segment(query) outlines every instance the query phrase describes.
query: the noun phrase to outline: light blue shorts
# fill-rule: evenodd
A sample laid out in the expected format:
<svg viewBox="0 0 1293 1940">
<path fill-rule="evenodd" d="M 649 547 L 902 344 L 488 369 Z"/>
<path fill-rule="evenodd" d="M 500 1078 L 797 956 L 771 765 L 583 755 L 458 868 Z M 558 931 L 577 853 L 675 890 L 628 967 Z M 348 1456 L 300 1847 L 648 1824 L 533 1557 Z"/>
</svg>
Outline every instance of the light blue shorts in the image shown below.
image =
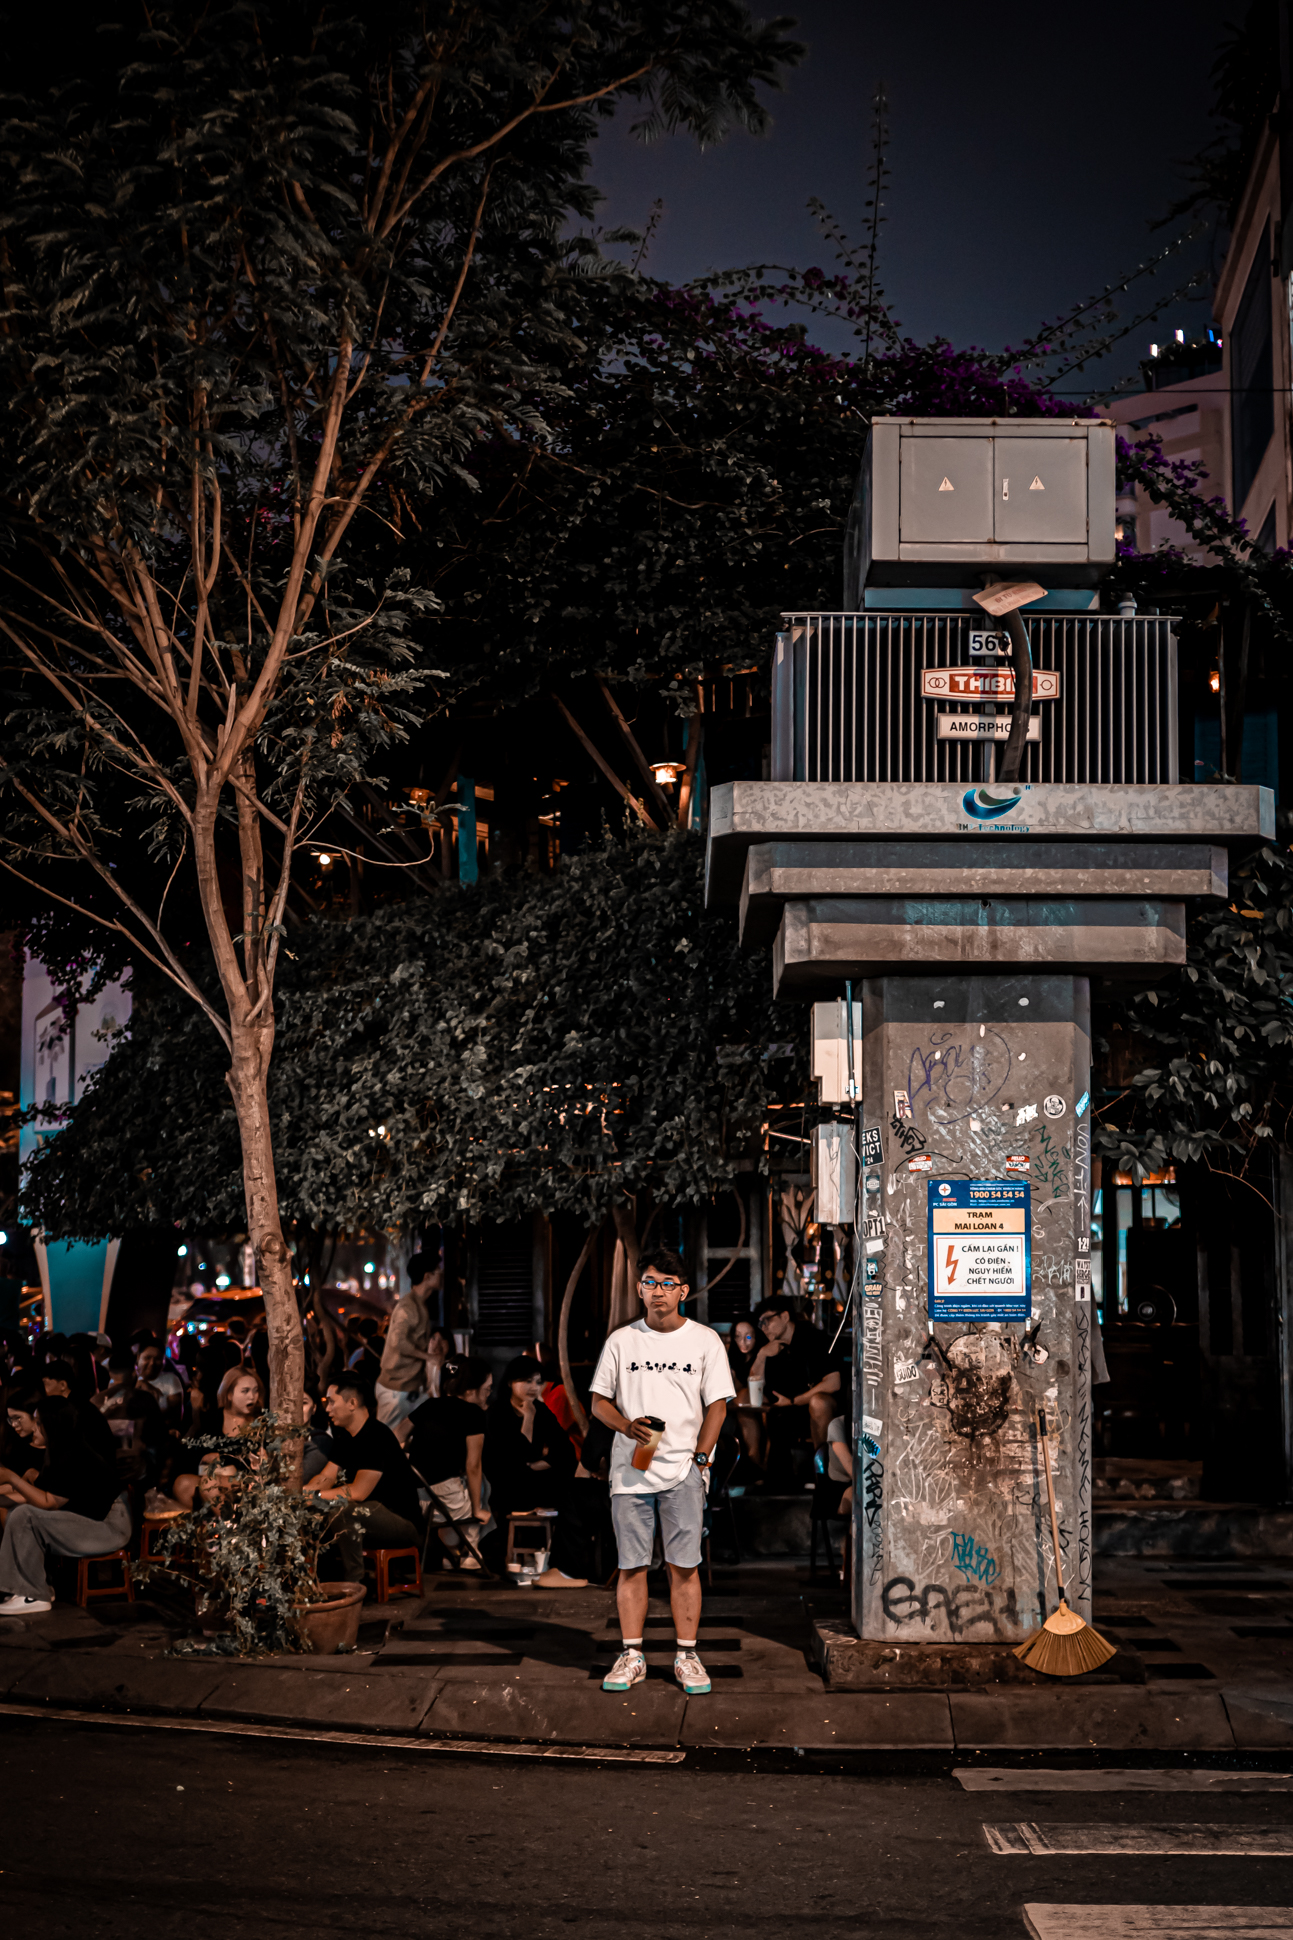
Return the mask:
<svg viewBox="0 0 1293 1940">
<path fill-rule="evenodd" d="M 698 1568 L 702 1559 L 702 1529 L 705 1501 L 705 1489 L 700 1470 L 693 1463 L 686 1476 L 670 1489 L 636 1494 L 618 1493 L 611 1496 L 611 1513 L 617 1544 L 619 1568 L 623 1570 L 643 1569 L 651 1565 L 657 1521 L 665 1561 L 686 1569 Z"/>
</svg>

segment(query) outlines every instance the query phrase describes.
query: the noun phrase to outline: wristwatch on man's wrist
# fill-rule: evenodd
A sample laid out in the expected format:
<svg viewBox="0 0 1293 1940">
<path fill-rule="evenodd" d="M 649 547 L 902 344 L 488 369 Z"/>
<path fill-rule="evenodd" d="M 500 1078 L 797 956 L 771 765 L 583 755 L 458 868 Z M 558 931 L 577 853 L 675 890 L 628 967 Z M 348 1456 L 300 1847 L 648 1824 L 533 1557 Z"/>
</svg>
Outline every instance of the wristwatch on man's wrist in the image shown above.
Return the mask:
<svg viewBox="0 0 1293 1940">
<path fill-rule="evenodd" d="M 704 1469 L 711 1465 L 712 1459 L 712 1454 L 697 1450 L 694 1454 L 694 1460 L 698 1467 Z"/>
</svg>

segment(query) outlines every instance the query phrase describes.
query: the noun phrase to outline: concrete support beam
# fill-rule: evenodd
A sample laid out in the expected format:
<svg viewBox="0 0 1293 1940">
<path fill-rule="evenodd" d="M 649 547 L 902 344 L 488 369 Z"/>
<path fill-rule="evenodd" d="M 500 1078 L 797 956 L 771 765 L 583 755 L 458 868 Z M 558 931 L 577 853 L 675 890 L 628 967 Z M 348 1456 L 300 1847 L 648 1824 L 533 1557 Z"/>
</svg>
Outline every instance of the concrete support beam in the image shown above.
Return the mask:
<svg viewBox="0 0 1293 1940">
<path fill-rule="evenodd" d="M 707 901 L 737 903 L 744 878 L 746 853 L 753 845 L 784 840 L 863 842 L 971 837 L 978 841 L 1031 839 L 1046 841 L 1217 844 L 1241 850 L 1274 838 L 1273 791 L 1254 785 L 1023 784 L 1018 787 L 932 783 L 804 783 L 734 782 L 713 789 L 708 854 Z"/>
<path fill-rule="evenodd" d="M 1149 900 L 1077 900 L 1065 903 L 1043 898 L 857 898 L 811 899 L 787 903 L 773 946 L 774 992 L 781 997 L 838 990 L 841 980 L 916 969 L 932 974 L 947 969 L 1056 967 L 1072 971 L 1153 975 L 1186 961 L 1184 904 Z"/>
<path fill-rule="evenodd" d="M 776 933 L 784 904 L 792 900 L 850 897 L 947 897 L 1179 899 L 1196 896 L 1223 898 L 1228 894 L 1228 856 L 1223 848 L 1201 844 L 1014 842 L 973 841 L 967 838 L 958 842 L 847 842 L 807 841 L 755 844 L 747 853 L 740 905 L 741 941 L 747 945 L 770 945 Z"/>
</svg>

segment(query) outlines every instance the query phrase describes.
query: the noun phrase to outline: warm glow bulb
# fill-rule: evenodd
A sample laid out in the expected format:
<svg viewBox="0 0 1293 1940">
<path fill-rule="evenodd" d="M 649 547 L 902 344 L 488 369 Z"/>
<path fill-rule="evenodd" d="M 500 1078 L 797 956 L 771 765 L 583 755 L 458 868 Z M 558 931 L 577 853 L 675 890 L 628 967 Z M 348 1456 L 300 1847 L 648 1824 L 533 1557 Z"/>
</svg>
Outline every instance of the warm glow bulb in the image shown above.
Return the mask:
<svg viewBox="0 0 1293 1940">
<path fill-rule="evenodd" d="M 1209 685 L 1212 692 L 1218 693 L 1220 686 L 1220 676 L 1218 670 L 1213 670 L 1209 677 Z"/>
</svg>

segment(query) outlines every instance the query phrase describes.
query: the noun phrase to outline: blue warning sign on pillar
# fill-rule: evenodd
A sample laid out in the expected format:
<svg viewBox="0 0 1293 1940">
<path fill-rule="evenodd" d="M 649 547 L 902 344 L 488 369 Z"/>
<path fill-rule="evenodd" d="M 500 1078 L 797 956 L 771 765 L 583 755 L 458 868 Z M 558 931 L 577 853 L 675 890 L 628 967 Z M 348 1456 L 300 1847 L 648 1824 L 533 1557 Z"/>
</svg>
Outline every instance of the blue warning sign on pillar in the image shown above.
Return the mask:
<svg viewBox="0 0 1293 1940">
<path fill-rule="evenodd" d="M 929 1236 L 929 1318 L 941 1321 L 1028 1321 L 1031 1317 L 1031 1225 L 1030 1186 L 1025 1182 L 928 1180 Z"/>
</svg>

